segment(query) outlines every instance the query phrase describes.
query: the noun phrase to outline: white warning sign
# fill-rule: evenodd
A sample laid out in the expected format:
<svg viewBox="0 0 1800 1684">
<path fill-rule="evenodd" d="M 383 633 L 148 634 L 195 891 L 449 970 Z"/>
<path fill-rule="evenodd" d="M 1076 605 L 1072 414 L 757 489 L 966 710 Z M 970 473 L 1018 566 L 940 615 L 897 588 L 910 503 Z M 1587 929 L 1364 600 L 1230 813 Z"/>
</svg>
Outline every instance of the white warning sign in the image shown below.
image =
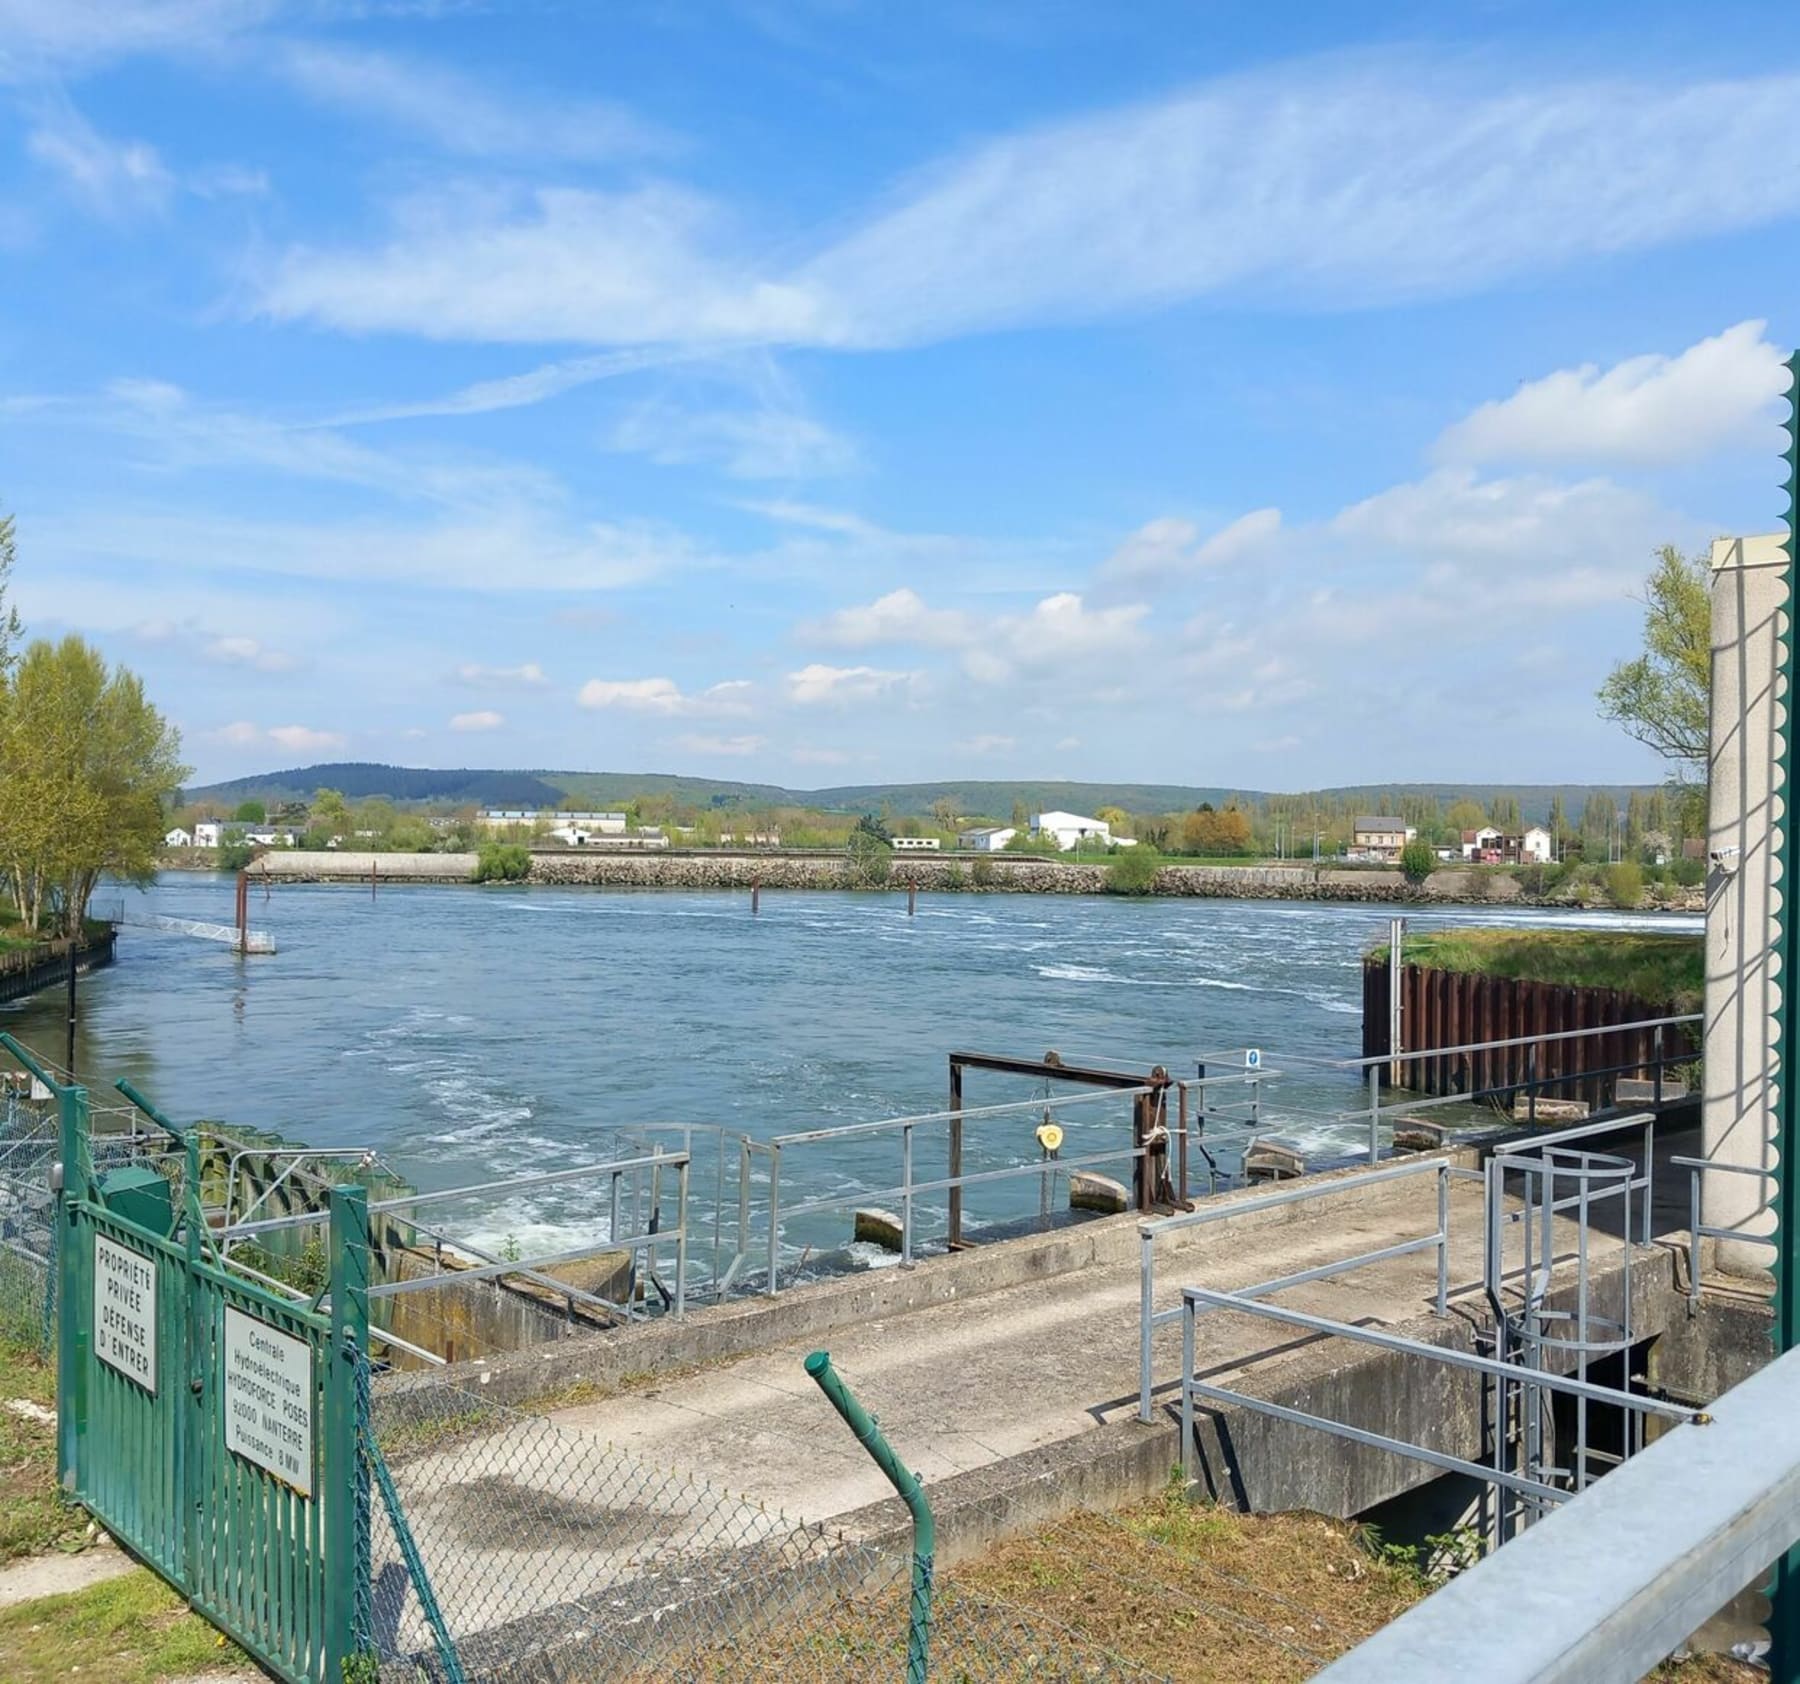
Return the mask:
<svg viewBox="0 0 1800 1684">
<path fill-rule="evenodd" d="M 307 1497 L 312 1494 L 314 1426 L 313 1354 L 311 1344 L 229 1307 L 224 1312 L 224 1371 L 222 1392 L 228 1449 L 260 1466 Z"/>
<path fill-rule="evenodd" d="M 94 1240 L 94 1351 L 100 1360 L 153 1394 L 157 1392 L 157 1269 L 156 1260 L 95 1233 Z"/>
</svg>

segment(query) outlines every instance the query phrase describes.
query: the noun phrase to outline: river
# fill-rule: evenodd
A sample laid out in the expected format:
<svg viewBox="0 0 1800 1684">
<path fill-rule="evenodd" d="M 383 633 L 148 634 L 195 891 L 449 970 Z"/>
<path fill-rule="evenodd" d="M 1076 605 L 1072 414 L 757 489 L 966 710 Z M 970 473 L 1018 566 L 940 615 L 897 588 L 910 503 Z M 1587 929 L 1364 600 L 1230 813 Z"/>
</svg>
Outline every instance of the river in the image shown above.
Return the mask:
<svg viewBox="0 0 1800 1684">
<path fill-rule="evenodd" d="M 1196 1056 L 1258 1046 L 1282 1080 L 1269 1085 L 1264 1124 L 1317 1152 L 1353 1146 L 1360 1132 L 1320 1119 L 1358 1103 L 1352 1075 L 1318 1066 L 1360 1053 L 1360 951 L 1386 933 L 1386 908 L 1292 903 L 979 895 L 923 897 L 912 919 L 900 894 L 765 893 L 757 918 L 741 894 L 586 889 L 286 886 L 252 897 L 252 924 L 275 935 L 277 955 L 247 958 L 193 938 L 126 927 L 115 965 L 82 981 L 78 1066 L 89 1081 L 127 1076 L 174 1116 L 248 1123 L 317 1145 L 369 1145 L 421 1186 L 444 1186 L 581 1162 L 611 1151 L 610 1129 L 661 1120 L 723 1124 L 758 1136 L 943 1108 L 949 1050 L 974 1049 L 1191 1073 Z M 529 1252 L 604 1234 L 593 1192 L 561 1189 L 469 1211 L 464 1232 L 491 1242 L 508 1235 Z M 897 1181 L 898 1144 L 890 1138 L 783 1164 L 784 1187 L 813 1194 Z M 1411 912 L 1411 928 L 1468 923 L 1698 930 L 1700 919 L 1479 907 Z M 126 897 L 127 910 L 229 922 L 230 879 L 174 873 Z M 0 1025 L 61 1059 L 63 998 L 55 991 L 0 1009 Z M 1057 1111 L 1075 1150 L 1120 1138 L 1118 1102 Z M 1032 1151 L 1026 1118 L 972 1141 L 969 1168 L 1017 1162 Z M 1019 1214 L 1037 1199 L 1035 1180 L 971 1192 L 972 1220 Z M 1033 1097 L 1040 1091 L 1017 1079 L 971 1074 L 967 1104 Z M 920 1138 L 922 1159 L 943 1149 Z"/>
</svg>

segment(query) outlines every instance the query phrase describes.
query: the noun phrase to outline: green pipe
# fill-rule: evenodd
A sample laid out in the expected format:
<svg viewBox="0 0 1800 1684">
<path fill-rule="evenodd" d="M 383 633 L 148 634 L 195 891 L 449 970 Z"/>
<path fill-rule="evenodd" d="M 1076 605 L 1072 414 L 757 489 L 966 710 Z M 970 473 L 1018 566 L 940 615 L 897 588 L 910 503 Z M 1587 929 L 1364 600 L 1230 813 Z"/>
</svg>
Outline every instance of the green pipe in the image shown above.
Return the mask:
<svg viewBox="0 0 1800 1684">
<path fill-rule="evenodd" d="M 909 1511 L 913 1526 L 912 1582 L 908 1632 L 906 1684 L 926 1684 L 929 1664 L 929 1636 L 933 1589 L 935 1525 L 918 1476 L 906 1469 L 872 1417 L 852 1394 L 832 1367 L 829 1352 L 818 1350 L 806 1357 L 802 1365 L 897 1492 Z"/>
<path fill-rule="evenodd" d="M 139 1092 L 129 1080 L 122 1078 L 115 1083 L 116 1089 L 128 1099 L 134 1107 L 150 1121 L 178 1142 L 186 1143 L 187 1132 L 167 1118 L 153 1102 Z"/>
</svg>

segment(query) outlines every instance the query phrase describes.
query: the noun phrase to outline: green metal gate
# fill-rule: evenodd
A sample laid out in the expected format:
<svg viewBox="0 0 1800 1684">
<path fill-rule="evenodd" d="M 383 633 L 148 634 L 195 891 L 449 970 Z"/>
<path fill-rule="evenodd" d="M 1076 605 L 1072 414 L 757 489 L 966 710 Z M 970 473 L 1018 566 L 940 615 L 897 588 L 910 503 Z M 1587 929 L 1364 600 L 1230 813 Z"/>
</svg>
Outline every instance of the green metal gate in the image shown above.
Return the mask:
<svg viewBox="0 0 1800 1684">
<path fill-rule="evenodd" d="M 59 1474 L 65 1490 L 220 1628 L 288 1684 L 340 1684 L 369 1653 L 369 1466 L 359 1439 L 359 1373 L 366 1374 L 368 1233 L 365 1190 L 354 1186 L 330 1190 L 329 1286 L 312 1304 L 280 1297 L 222 1263 L 200 1202 L 199 1143 L 127 1086 L 120 1086 L 170 1143 L 156 1158 L 95 1174 L 87 1090 L 59 1083 L 8 1035 L 0 1042 L 52 1091 L 59 1108 L 62 1176 L 56 1230 Z"/>
</svg>

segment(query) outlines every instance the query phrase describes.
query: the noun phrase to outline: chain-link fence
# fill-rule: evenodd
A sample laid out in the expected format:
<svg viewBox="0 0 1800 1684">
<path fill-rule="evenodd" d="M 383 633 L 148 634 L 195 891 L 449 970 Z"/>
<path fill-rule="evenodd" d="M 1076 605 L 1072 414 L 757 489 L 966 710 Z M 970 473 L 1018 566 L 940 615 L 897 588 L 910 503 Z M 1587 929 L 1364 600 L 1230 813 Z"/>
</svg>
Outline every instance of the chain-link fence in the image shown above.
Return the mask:
<svg viewBox="0 0 1800 1684">
<path fill-rule="evenodd" d="M 52 1263 L 55 1225 L 52 1171 L 57 1161 L 59 1120 L 55 1102 L 46 1095 L 34 1095 L 32 1083 L 8 1078 L 0 1086 L 0 1338 L 48 1353 L 53 1333 L 55 1273 Z"/>
<path fill-rule="evenodd" d="M 373 1506 L 371 1635 L 385 1678 L 451 1680 L 453 1664 L 467 1684 L 639 1684 L 665 1680 L 843 1684 L 905 1677 L 910 1563 L 905 1554 L 872 1547 L 824 1526 L 802 1523 L 689 1475 L 658 1468 L 597 1438 L 491 1401 L 442 1375 L 395 1374 L 374 1382 L 369 1435 L 385 1471 Z M 1148 1680 L 1154 1676 L 1049 1622 L 941 1585 L 932 1611 L 932 1678 L 972 1684 L 1032 1681 Z"/>
</svg>

